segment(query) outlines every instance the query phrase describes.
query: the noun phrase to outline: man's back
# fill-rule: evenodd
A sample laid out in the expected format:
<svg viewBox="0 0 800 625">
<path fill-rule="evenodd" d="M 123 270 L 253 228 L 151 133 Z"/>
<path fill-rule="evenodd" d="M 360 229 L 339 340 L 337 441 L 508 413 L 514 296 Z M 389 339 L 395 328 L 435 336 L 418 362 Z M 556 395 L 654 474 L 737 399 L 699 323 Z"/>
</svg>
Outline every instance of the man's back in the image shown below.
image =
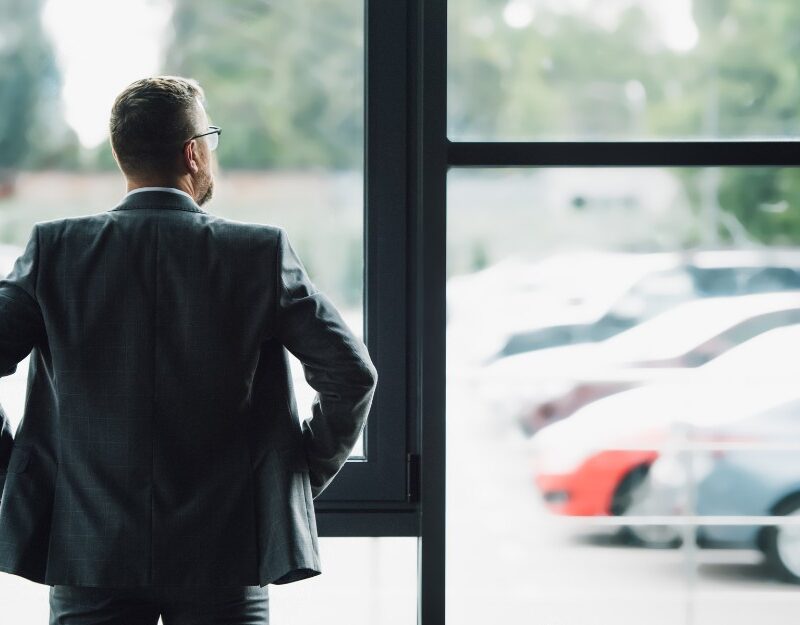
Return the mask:
<svg viewBox="0 0 800 625">
<path fill-rule="evenodd" d="M 227 220 L 205 213 L 188 197 L 159 190 L 132 194 L 109 212 L 36 224 L 30 243 L 6 280 L 0 281 L 0 314 L 11 320 L 0 332 L 0 374 L 8 374 L 32 346 L 26 410 L 12 446 L 0 447 L 0 468 L 9 463 L 0 508 L 0 569 L 43 583 L 110 586 L 179 585 L 249 585 L 292 582 L 321 572 L 312 502 L 341 468 L 365 424 L 378 378 L 364 345 L 349 329 L 329 300 L 312 285 L 282 228 Z M 303 362 L 308 381 L 319 393 L 312 407 L 313 418 L 301 428 L 294 403 L 285 346 Z"/>
</svg>

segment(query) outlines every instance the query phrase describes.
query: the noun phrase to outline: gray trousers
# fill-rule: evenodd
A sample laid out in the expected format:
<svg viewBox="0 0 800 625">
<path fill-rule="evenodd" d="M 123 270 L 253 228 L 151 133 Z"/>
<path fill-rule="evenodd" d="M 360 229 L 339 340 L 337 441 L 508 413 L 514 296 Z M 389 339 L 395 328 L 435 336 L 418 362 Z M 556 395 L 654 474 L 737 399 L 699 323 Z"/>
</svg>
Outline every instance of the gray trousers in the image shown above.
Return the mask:
<svg viewBox="0 0 800 625">
<path fill-rule="evenodd" d="M 51 586 L 49 595 L 50 611 L 50 625 L 157 625 L 160 616 L 164 625 L 269 625 L 269 601 L 268 586 L 245 586 L 202 588 L 147 587 L 143 588 L 107 588 L 56 585 Z"/>
</svg>

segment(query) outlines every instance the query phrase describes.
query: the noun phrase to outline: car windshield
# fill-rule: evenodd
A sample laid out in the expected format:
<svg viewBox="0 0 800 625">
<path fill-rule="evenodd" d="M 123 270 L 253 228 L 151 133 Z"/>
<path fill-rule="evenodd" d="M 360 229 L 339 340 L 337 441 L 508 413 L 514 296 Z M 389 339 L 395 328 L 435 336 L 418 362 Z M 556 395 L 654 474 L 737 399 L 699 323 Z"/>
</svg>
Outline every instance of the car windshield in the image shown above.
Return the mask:
<svg viewBox="0 0 800 625">
<path fill-rule="evenodd" d="M 613 355 L 631 359 L 652 359 L 667 358 L 682 355 L 740 323 L 766 313 L 800 307 L 800 294 L 768 294 L 764 295 L 701 299 L 682 304 L 607 340 L 603 344 Z"/>
<path fill-rule="evenodd" d="M 719 374 L 756 373 L 769 376 L 789 374 L 787 363 L 792 361 L 800 348 L 800 324 L 794 324 L 774 329 L 764 333 L 732 349 L 698 368 L 704 374 L 715 375 Z"/>
</svg>

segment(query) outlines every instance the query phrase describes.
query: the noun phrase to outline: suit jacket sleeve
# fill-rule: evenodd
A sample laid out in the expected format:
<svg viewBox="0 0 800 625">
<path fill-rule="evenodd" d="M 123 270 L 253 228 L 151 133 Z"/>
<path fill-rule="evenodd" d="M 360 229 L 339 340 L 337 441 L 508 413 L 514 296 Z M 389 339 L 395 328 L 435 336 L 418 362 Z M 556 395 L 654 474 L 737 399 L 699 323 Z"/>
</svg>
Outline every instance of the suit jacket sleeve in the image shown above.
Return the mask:
<svg viewBox="0 0 800 625">
<path fill-rule="evenodd" d="M 329 484 L 348 459 L 366 423 L 377 383 L 377 372 L 364 343 L 354 335 L 328 297 L 315 287 L 282 228 L 279 228 L 277 246 L 278 288 L 275 317 L 275 336 L 303 365 L 305 379 L 317 393 L 312 403 L 312 417 L 303 423 L 303 443 L 308 463 L 312 495 L 315 499 Z"/>
<path fill-rule="evenodd" d="M 38 268 L 38 224 L 33 227 L 31 235 L 22 254 L 16 259 L 11 271 L 4 279 L 0 280 L 0 377 L 11 375 L 16 371 L 17 366 L 31 351 L 34 347 L 44 341 L 45 333 L 44 321 L 36 295 L 36 280 Z M 14 441 L 9 419 L 0 405 L 0 497 L 4 488 L 6 474 Z"/>
</svg>

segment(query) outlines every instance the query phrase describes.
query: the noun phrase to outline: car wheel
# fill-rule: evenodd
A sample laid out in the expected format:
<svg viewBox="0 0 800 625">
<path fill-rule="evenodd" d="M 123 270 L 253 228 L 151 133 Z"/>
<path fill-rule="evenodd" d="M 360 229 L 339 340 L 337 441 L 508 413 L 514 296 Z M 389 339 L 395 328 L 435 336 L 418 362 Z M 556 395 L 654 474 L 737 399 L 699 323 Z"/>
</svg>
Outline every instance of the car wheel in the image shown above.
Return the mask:
<svg viewBox="0 0 800 625">
<path fill-rule="evenodd" d="M 768 564 L 777 577 L 791 583 L 800 584 L 800 525 L 785 525 L 781 526 L 769 526 L 765 528 L 763 538 L 764 550 Z M 777 507 L 773 514 L 800 517 L 800 494 L 792 496 Z"/>
<path fill-rule="evenodd" d="M 620 526 L 617 537 L 627 544 L 657 548 L 674 548 L 682 545 L 682 538 L 680 528 L 668 525 L 651 525 L 626 525 Z M 650 465 L 641 465 L 628 473 L 620 483 L 612 499 L 611 511 L 612 515 L 635 515 L 639 513 L 638 503 L 647 496 L 647 482 L 646 478 L 649 471 Z"/>
<path fill-rule="evenodd" d="M 624 514 L 631 506 L 637 491 L 645 481 L 651 465 L 644 464 L 636 467 L 628 472 L 618 485 L 613 495 L 611 505 L 611 514 L 616 516 Z"/>
</svg>

